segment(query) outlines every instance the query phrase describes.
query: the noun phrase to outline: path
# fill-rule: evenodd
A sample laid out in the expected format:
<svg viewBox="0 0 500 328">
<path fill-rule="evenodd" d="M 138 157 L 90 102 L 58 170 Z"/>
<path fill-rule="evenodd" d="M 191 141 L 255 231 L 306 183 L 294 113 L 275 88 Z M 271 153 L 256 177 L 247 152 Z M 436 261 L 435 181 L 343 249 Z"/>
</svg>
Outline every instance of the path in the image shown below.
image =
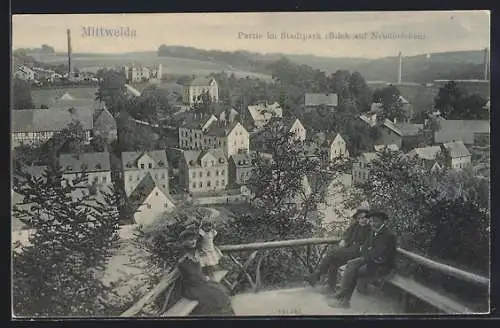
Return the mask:
<svg viewBox="0 0 500 328">
<path fill-rule="evenodd" d="M 339 308 L 333 308 L 328 305 L 328 298 L 321 293 L 321 287 L 300 287 L 302 288 L 284 289 L 251 293 L 238 294 L 232 297 L 233 307 L 237 315 L 253 315 L 257 316 L 270 315 L 368 315 L 394 315 L 401 313 L 395 300 L 390 299 L 387 297 L 376 293 L 365 295 L 361 295 L 355 292 L 351 302 L 351 308 L 347 309 Z"/>
</svg>

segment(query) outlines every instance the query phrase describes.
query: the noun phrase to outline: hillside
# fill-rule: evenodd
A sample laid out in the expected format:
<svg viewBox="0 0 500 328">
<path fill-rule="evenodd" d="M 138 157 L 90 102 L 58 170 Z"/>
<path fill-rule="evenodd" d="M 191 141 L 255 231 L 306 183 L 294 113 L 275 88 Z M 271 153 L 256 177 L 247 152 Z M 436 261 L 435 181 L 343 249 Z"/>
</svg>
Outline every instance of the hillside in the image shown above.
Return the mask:
<svg viewBox="0 0 500 328">
<path fill-rule="evenodd" d="M 375 80 L 392 82 L 396 80 L 398 60 L 396 56 L 372 60 L 361 58 L 334 58 L 305 55 L 282 54 L 278 53 L 262 54 L 244 51 L 228 52 L 213 50 L 203 50 L 190 47 L 161 45 L 158 52 L 141 52 L 118 54 L 74 54 L 73 59 L 76 67 L 84 70 L 97 71 L 98 67 L 130 64 L 136 62 L 151 65 L 162 64 L 164 73 L 174 75 L 207 75 L 213 72 L 223 71 L 235 73 L 237 77 L 249 76 L 270 79 L 272 73 L 270 64 L 283 56 L 298 64 L 305 64 L 328 73 L 332 73 L 340 69 L 360 72 L 368 81 Z M 479 50 L 475 51 L 447 52 L 430 54 L 430 59 L 423 55 L 403 57 L 403 81 L 410 81 L 419 83 L 428 82 L 437 79 L 482 79 L 484 52 Z M 46 53 L 36 52 L 28 54 L 37 61 L 49 64 L 60 65 L 66 63 L 66 53 Z"/>
</svg>

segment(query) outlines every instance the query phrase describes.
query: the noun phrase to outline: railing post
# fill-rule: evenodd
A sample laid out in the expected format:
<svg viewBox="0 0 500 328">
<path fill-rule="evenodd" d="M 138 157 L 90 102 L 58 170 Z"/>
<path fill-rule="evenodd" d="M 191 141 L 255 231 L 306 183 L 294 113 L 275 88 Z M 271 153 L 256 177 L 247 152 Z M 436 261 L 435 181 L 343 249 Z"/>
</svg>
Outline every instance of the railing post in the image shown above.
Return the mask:
<svg viewBox="0 0 500 328">
<path fill-rule="evenodd" d="M 307 245 L 307 249 L 306 262 L 308 273 L 312 273 L 313 271 L 312 265 L 311 265 L 312 247 L 311 245 Z"/>
<path fill-rule="evenodd" d="M 261 280 L 261 271 L 260 273 L 261 264 L 263 260 L 264 257 L 262 252 L 259 256 L 256 269 L 256 277 L 254 291 L 256 294 L 259 290 L 260 291 L 262 283 Z"/>
</svg>

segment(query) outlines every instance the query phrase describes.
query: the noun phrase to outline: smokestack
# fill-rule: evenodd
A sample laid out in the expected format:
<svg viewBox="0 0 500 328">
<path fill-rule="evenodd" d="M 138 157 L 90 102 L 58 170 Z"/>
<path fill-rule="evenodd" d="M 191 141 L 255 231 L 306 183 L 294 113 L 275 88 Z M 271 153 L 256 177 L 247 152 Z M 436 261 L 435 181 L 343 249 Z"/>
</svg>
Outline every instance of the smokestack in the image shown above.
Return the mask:
<svg viewBox="0 0 500 328">
<path fill-rule="evenodd" d="M 402 81 L 402 54 L 400 51 L 398 57 L 398 63 L 397 82 L 399 85 Z"/>
<path fill-rule="evenodd" d="M 489 52 L 488 48 L 485 48 L 484 51 L 484 80 L 488 80 L 489 78 L 488 69 L 489 71 Z"/>
<path fill-rule="evenodd" d="M 68 79 L 71 78 L 72 74 L 72 64 L 71 59 L 72 55 L 71 38 L 71 33 L 70 29 L 67 29 L 67 34 L 68 52 Z"/>
</svg>

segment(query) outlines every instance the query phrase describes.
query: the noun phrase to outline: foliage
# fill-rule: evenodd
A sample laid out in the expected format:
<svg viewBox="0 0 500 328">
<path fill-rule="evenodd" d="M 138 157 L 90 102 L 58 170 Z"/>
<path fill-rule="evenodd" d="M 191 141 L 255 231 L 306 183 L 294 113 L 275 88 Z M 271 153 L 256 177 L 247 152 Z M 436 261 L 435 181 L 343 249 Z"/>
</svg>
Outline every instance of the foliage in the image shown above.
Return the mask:
<svg viewBox="0 0 500 328">
<path fill-rule="evenodd" d="M 85 174 L 72 180 L 70 184 L 63 183 L 62 173 L 59 167 L 49 166 L 42 178 L 35 178 L 27 174 L 22 174 L 22 178 L 15 181 L 14 190 L 24 197 L 24 205 L 15 206 L 12 214 L 34 229 L 27 245 L 17 245 L 13 257 L 13 294 L 14 312 L 19 316 L 88 316 L 105 315 L 105 301 L 107 289 L 95 275 L 103 269 L 118 238 L 118 214 L 116 208 L 116 199 L 112 192 L 103 194 L 103 201 L 91 195 L 84 183 L 88 179 Z"/>
<path fill-rule="evenodd" d="M 363 188 L 365 194 L 371 205 L 387 211 L 391 218 L 391 225 L 400 237 L 400 243 L 403 247 L 419 251 L 446 261 L 455 261 L 460 265 L 480 270 L 487 268 L 489 239 L 486 229 L 489 223 L 489 182 L 474 176 L 472 170 L 448 171 L 432 173 L 425 169 L 416 158 L 408 158 L 398 151 L 385 150 L 374 160 L 370 163 L 370 179 Z M 468 238 L 469 232 L 474 238 Z M 481 256 L 479 249 L 485 252 Z"/>
<path fill-rule="evenodd" d="M 100 81 L 99 87 L 96 93 L 96 99 L 105 103 L 108 109 L 114 116 L 128 105 L 125 85 L 126 83 L 126 78 L 124 73 L 120 71 L 114 70 L 100 69 L 96 75 Z"/>
<path fill-rule="evenodd" d="M 168 97 L 168 91 L 157 87 L 156 85 L 150 85 L 143 90 L 140 96 L 135 99 L 134 106 L 131 106 L 129 113 L 134 117 L 140 120 L 157 123 L 160 116 L 165 119 L 169 120 L 174 113 L 174 108 L 169 104 Z"/>
<path fill-rule="evenodd" d="M 132 120 L 130 115 L 126 112 L 120 112 L 117 122 L 118 138 L 118 152 L 129 151 L 139 151 L 152 150 L 156 149 L 158 137 L 149 126 L 138 125 Z"/>
<path fill-rule="evenodd" d="M 12 87 L 13 91 L 12 106 L 13 109 L 30 109 L 34 108 L 31 92 L 31 88 L 30 84 L 26 81 L 19 79 L 15 78 L 13 81 L 13 85 Z"/>
<path fill-rule="evenodd" d="M 458 84 L 454 81 L 450 81 L 441 87 L 435 99 L 435 108 L 439 110 L 444 118 L 452 120 L 485 120 L 489 119 L 489 113 L 487 109 L 483 108 L 488 101 L 477 94 L 470 94 L 464 89 L 458 86 Z"/>
<path fill-rule="evenodd" d="M 402 122 L 406 120 L 408 115 L 404 110 L 403 103 L 400 96 L 401 96 L 400 92 L 398 88 L 394 86 L 388 86 L 381 89 L 376 89 L 373 94 L 373 101 L 382 104 L 382 112 L 377 114 L 377 118 L 383 122 L 385 119 L 389 119 L 391 121 L 395 121 Z"/>
</svg>

